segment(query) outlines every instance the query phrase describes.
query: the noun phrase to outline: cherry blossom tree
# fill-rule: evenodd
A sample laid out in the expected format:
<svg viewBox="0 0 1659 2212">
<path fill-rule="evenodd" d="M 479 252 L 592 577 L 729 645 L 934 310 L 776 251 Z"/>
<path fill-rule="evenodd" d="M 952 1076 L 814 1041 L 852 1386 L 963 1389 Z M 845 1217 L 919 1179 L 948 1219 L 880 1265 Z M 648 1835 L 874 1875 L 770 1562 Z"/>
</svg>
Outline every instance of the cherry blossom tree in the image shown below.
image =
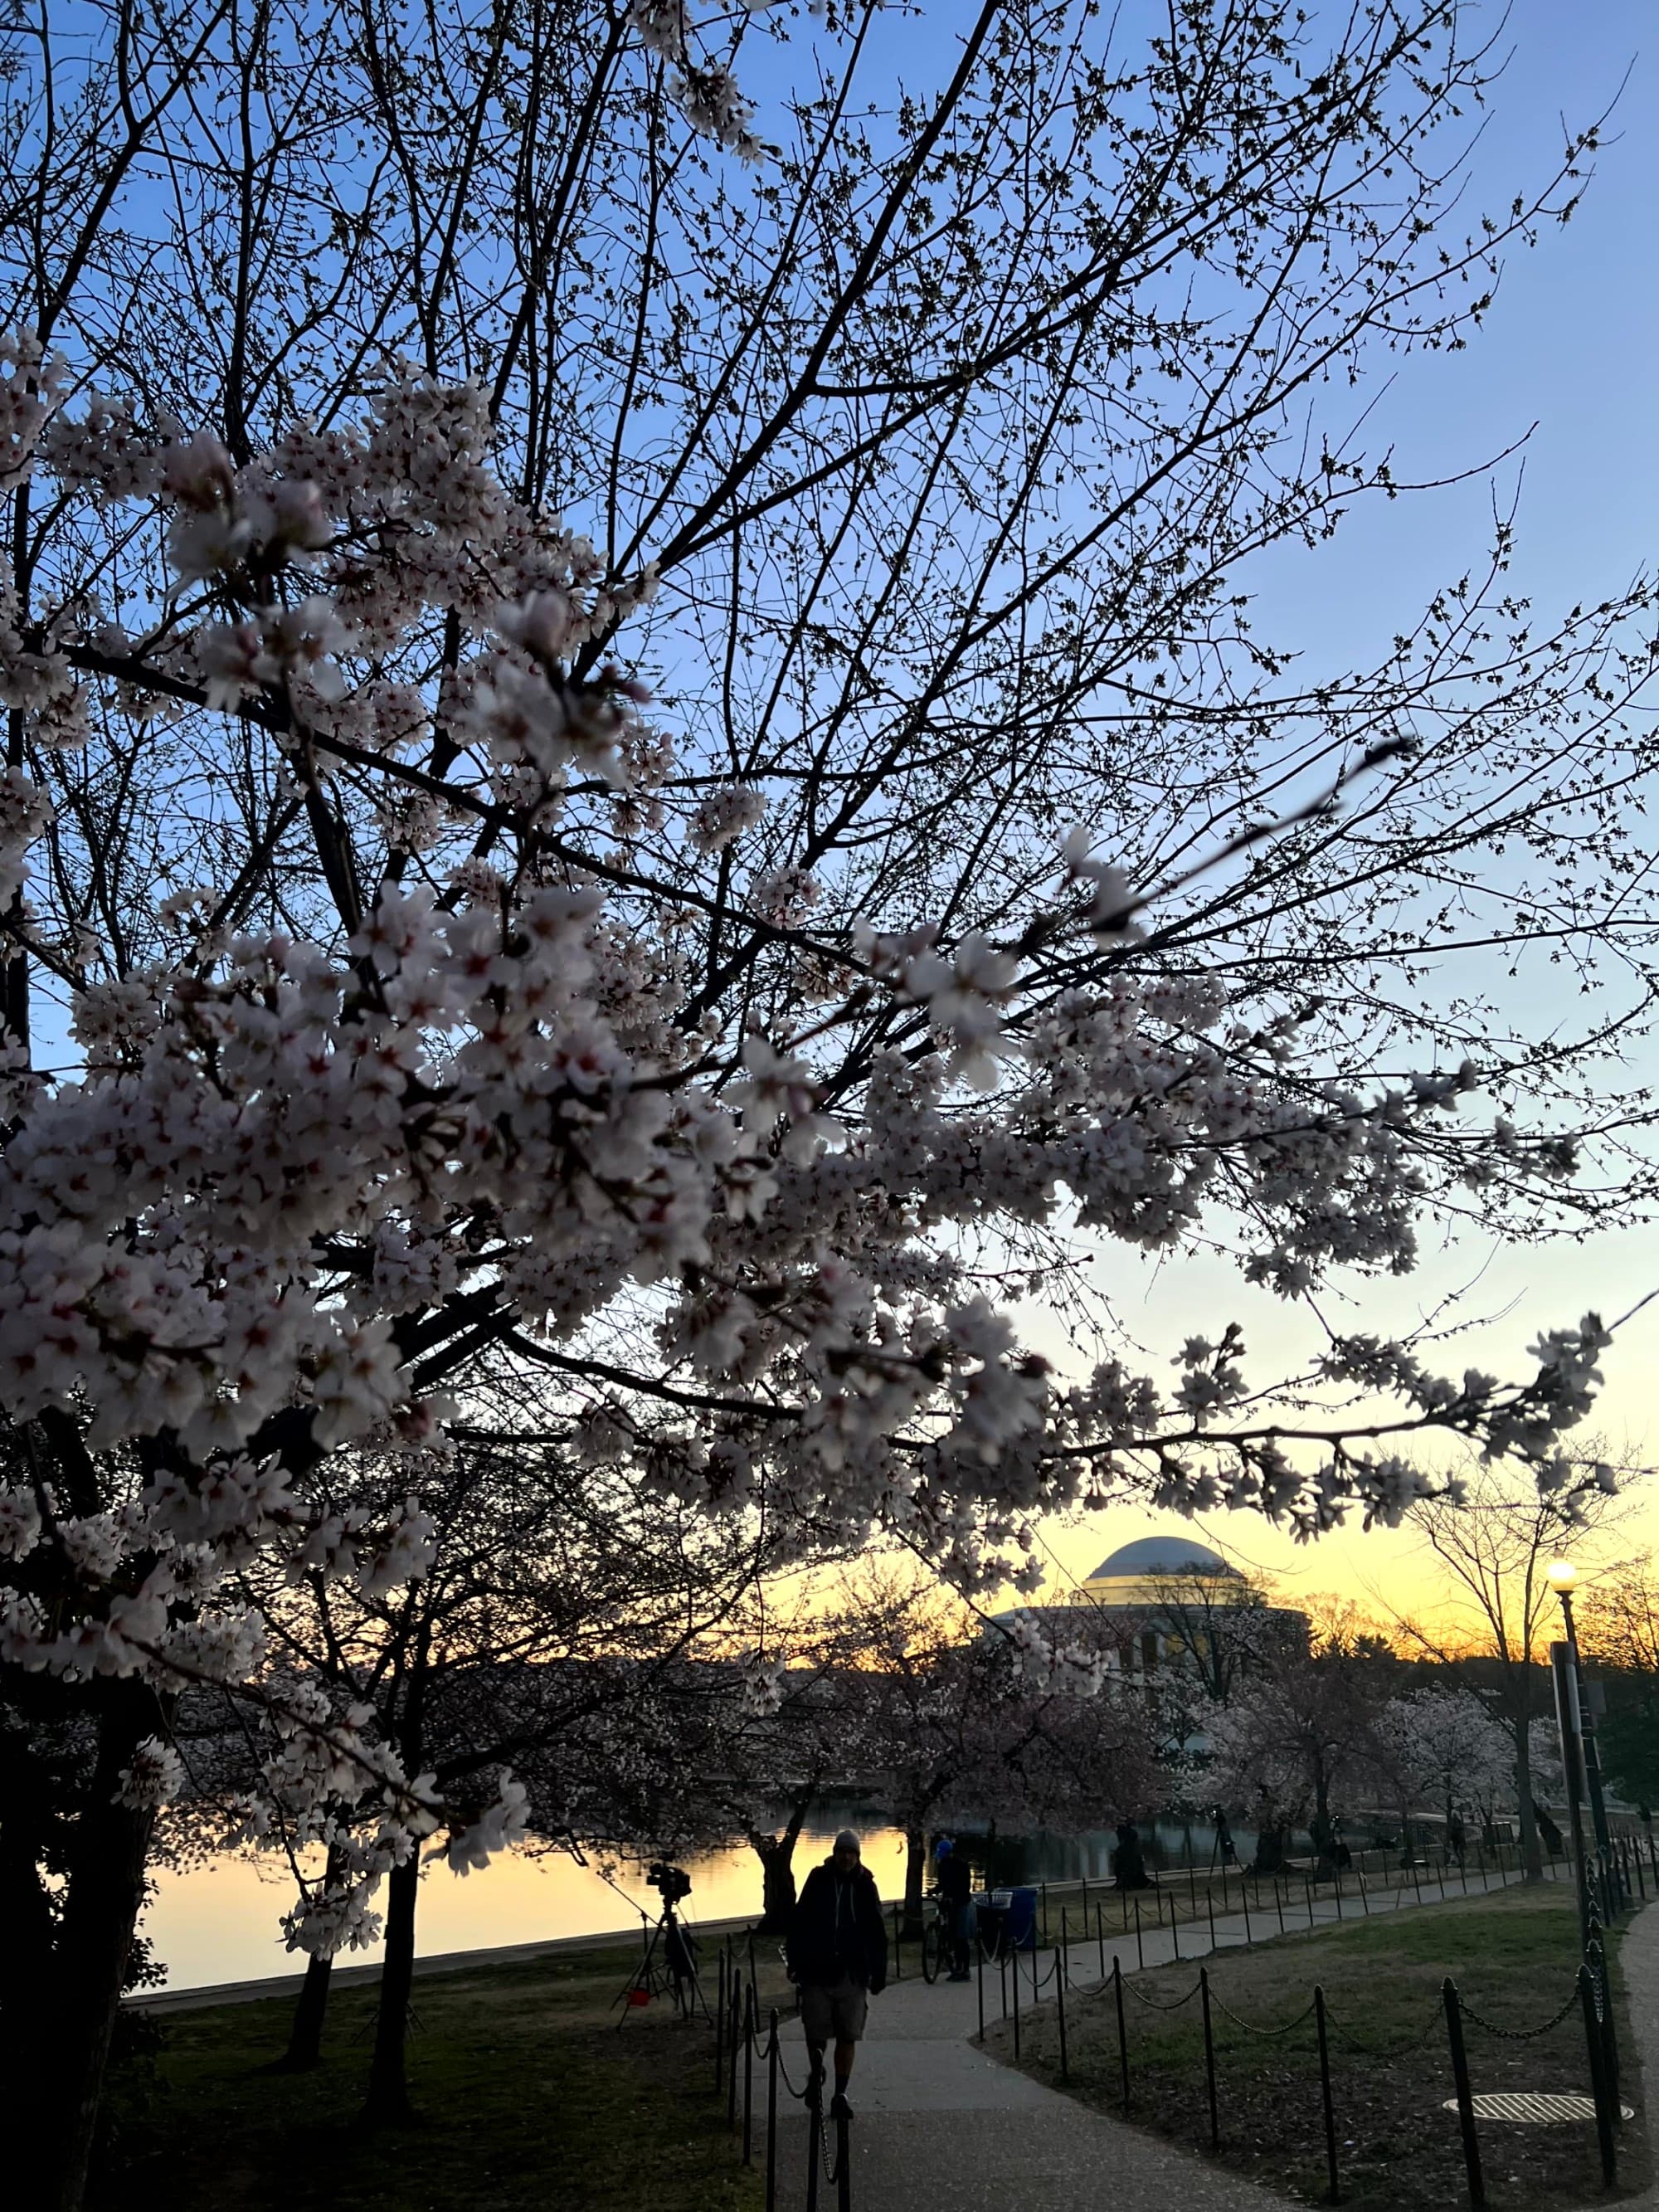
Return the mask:
<svg viewBox="0 0 1659 2212">
<path fill-rule="evenodd" d="M 1644 591 L 1533 626 L 1503 581 L 1509 537 L 1359 671 L 1307 680 L 1247 625 L 1247 562 L 1400 487 L 1316 396 L 1359 378 L 1367 349 L 1462 346 L 1504 249 L 1571 212 L 1589 139 L 1500 220 L 1462 236 L 1454 118 L 1486 77 L 1454 7 L 1355 17 L 1332 39 L 1287 8 L 1192 7 L 1151 36 L 1048 0 L 945 18 L 937 67 L 902 94 L 881 11 L 834 6 L 805 45 L 779 10 L 701 31 L 678 8 L 202 6 L 114 4 L 82 21 L 8 33 L 0 281 L 4 1121 L 0 1172 L 0 1669 L 15 1712 L 46 1690 L 91 1747 L 52 1920 L 48 2007 L 9 1974 L 0 1991 L 58 2212 L 78 2204 L 157 1811 L 181 1786 L 177 1701 L 194 1687 L 231 1698 L 262 1748 L 242 1826 L 337 1855 L 295 1936 L 335 1948 L 427 1850 L 476 1867 L 519 1831 L 530 1793 L 508 1766 L 445 1777 L 321 1679 L 272 1668 L 273 1624 L 244 1593 L 271 1559 L 365 1594 L 419 1585 L 452 1430 L 482 1419 L 505 1361 L 554 1382 L 571 1463 L 759 1528 L 780 1563 L 893 1535 L 969 1589 L 1033 1586 L 1032 1516 L 1134 1492 L 1175 1511 L 1241 1504 L 1313 1534 L 1352 1510 L 1391 1521 L 1436 1486 L 1408 1445 L 1443 1430 L 1562 1490 L 1608 1334 L 1595 1315 L 1546 1335 L 1519 1380 L 1435 1375 L 1410 1344 L 1340 1337 L 1285 1395 L 1246 1370 L 1236 1331 L 1191 1340 L 1168 1389 L 1106 1344 L 1063 1376 L 1022 1342 L 1018 1293 L 1080 1281 L 1081 1237 L 1165 1254 L 1211 1240 L 1286 1297 L 1340 1269 L 1404 1272 L 1425 1208 L 1541 1233 L 1577 1154 L 1587 1081 L 1651 998 L 1648 951 L 1612 892 L 1650 763 L 1620 717 L 1649 678 Z M 1477 986 L 1426 1014 L 1423 974 L 1494 940 L 1610 972 L 1591 1041 L 1534 1040 Z M 1613 1146 L 1571 1218 L 1646 1181 Z M 767 125 L 734 72 L 758 48 L 776 98 Z"/>
<path fill-rule="evenodd" d="M 1547 1577 L 1551 1559 L 1620 1512 L 1613 1467 L 1590 1451 L 1567 1480 L 1541 1488 L 1502 1466 L 1476 1467 L 1456 1487 L 1456 1510 L 1451 1498 L 1424 1498 L 1413 1508 L 1409 1520 L 1421 1531 L 1441 1580 L 1440 1603 L 1432 1613 L 1398 1620 L 1406 1646 L 1440 1663 L 1466 1656 L 1476 1662 L 1467 1674 L 1510 1738 L 1524 1879 L 1541 1881 L 1544 1869 L 1534 1815 L 1534 1723 L 1551 1711 L 1547 1650 L 1558 1604 Z"/>
<path fill-rule="evenodd" d="M 1155 1731 L 1144 1698 L 1114 1665 L 1106 1639 L 1085 1620 L 1066 1643 L 1057 1642 L 1024 1617 L 981 1626 L 969 1608 L 944 1598 L 927 1577 L 880 1564 L 849 1580 L 845 1619 L 854 1637 L 852 1667 L 841 1683 L 848 1723 L 844 1742 L 854 1771 L 874 1781 L 906 1838 L 903 1909 L 908 1932 L 920 1934 L 928 1832 L 957 1819 L 992 1819 L 1018 1832 L 1097 1827 L 1144 1804 L 1152 1785 Z"/>
<path fill-rule="evenodd" d="M 1659 1800 L 1659 1595 L 1651 1553 L 1644 1553 L 1598 1576 L 1588 1592 L 1581 1639 L 1597 1663 L 1607 1700 L 1606 1715 L 1596 1723 L 1600 1753 L 1614 1787 L 1641 1807 L 1646 1820 Z"/>
<path fill-rule="evenodd" d="M 1512 1797 L 1514 1783 L 1514 1744 L 1484 1699 L 1468 1689 L 1429 1686 L 1389 1699 L 1372 1723 L 1380 1777 L 1400 1808 L 1403 1824 L 1415 1807 L 1427 1799 L 1443 1811 L 1448 1826 L 1459 1802 L 1474 1802 L 1488 1826 L 1494 1806 Z"/>
<path fill-rule="evenodd" d="M 472 1849 L 445 1855 L 463 1876 L 487 1857 L 495 1806 L 511 1804 L 499 1830 L 574 1850 L 641 1837 L 632 1774 L 677 1765 L 665 1739 L 694 1740 L 710 1706 L 755 1707 L 754 1668 L 741 1659 L 743 1610 L 765 1566 L 752 1525 L 637 1490 L 616 1470 L 594 1470 L 530 1420 L 549 1413 L 546 1387 L 533 1376 L 527 1389 L 492 1394 L 497 1418 L 512 1407 L 520 1419 L 506 1437 L 459 1429 L 450 1453 L 422 1471 L 395 1454 L 381 1464 L 361 1453 L 336 1454 L 297 1486 L 314 1522 L 353 1524 L 400 1507 L 424 1518 L 426 1558 L 419 1578 L 327 1576 L 301 1548 L 262 1552 L 240 1577 L 241 1599 L 264 1620 L 278 1711 L 323 1692 L 451 1802 L 476 1808 Z M 313 2059 L 340 1913 L 352 1943 L 384 1931 L 386 1948 L 370 2073 L 368 2117 L 396 2118 L 408 2110 L 404 2058 L 422 1864 L 414 1853 L 392 1866 L 369 1912 L 356 1872 L 373 1854 L 385 1803 L 372 1786 L 331 1808 L 329 1863 L 301 1888 L 289 1939 L 311 1956 L 289 2056 L 296 2065 Z M 291 1823 L 281 1802 L 264 1843 L 297 1861 L 307 1820 Z"/>
<path fill-rule="evenodd" d="M 1204 1719 L 1214 1796 L 1244 1811 L 1259 1830 L 1257 1871 L 1277 1871 L 1295 1828 L 1309 1825 L 1322 1871 L 1332 1871 L 1336 1818 L 1366 1788 L 1379 1757 L 1376 1722 L 1398 1672 L 1389 1652 L 1354 1607 L 1339 1601 L 1314 1600 L 1311 1637 L 1296 1622 L 1280 1621 L 1277 1633 L 1261 1638 L 1253 1669 Z"/>
</svg>

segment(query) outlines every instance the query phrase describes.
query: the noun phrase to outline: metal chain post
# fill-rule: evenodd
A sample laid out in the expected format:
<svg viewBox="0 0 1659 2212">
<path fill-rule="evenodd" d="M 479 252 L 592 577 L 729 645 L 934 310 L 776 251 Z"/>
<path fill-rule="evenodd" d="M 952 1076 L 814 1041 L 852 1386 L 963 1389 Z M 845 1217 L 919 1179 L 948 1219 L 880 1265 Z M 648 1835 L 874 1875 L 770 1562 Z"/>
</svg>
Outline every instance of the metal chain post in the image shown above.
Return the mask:
<svg viewBox="0 0 1659 2212">
<path fill-rule="evenodd" d="M 1113 1974 L 1119 2049 L 1122 2103 L 1126 2114 L 1129 2108 L 1130 2099 L 1128 2061 L 1121 1968 L 1118 1957 L 1115 1954 L 1113 1961 Z"/>
<path fill-rule="evenodd" d="M 753 2129 L 753 2052 L 758 2019 L 754 1984 L 751 1980 L 744 1990 L 744 2021 L 743 2163 L 746 2166 L 752 2166 Z"/>
<path fill-rule="evenodd" d="M 1592 1942 L 1587 1960 L 1595 1977 L 1598 2002 L 1603 2074 L 1607 2083 L 1610 2100 L 1616 2110 L 1620 2089 L 1620 2063 L 1613 2009 L 1611 1980 L 1604 1947 L 1597 1941 Z"/>
<path fill-rule="evenodd" d="M 807 2093 L 808 2114 L 805 2212 L 817 2212 L 823 2141 L 822 2077 L 816 2083 L 809 2082 Z"/>
<path fill-rule="evenodd" d="M 1069 2071 L 1065 1998 L 1066 1985 L 1063 1967 L 1063 1954 L 1057 1948 L 1055 1954 L 1056 1983 L 1055 1996 L 1059 2037 L 1060 2080 L 1064 2082 L 1069 2082 Z"/>
<path fill-rule="evenodd" d="M 1212 2023 L 1207 1968 L 1200 1968 L 1200 1980 L 1212 2151 L 1218 2150 L 1218 2117 Z"/>
<path fill-rule="evenodd" d="M 1106 1972 L 1103 1931 L 1103 1917 L 1101 1905 L 1097 1901 L 1096 1911 L 1096 1930 L 1098 1950 L 1099 1971 L 1102 1981 L 1105 1980 Z"/>
<path fill-rule="evenodd" d="M 717 2094 L 723 2085 L 725 2075 L 724 2045 L 726 2009 L 726 1960 L 725 1952 L 721 1951 L 718 1957 L 718 1992 L 715 2013 L 714 2088 Z"/>
<path fill-rule="evenodd" d="M 1486 2197 L 1461 2015 L 1461 2001 L 1455 1982 L 1448 1976 L 1443 1983 L 1443 1994 L 1470 2203 L 1474 2212 L 1484 2212 Z"/>
<path fill-rule="evenodd" d="M 985 2032 L 984 1989 L 984 1946 L 975 1922 L 974 1932 L 974 1944 L 975 1958 L 975 1976 L 978 2023 L 978 2039 L 982 2045 Z"/>
<path fill-rule="evenodd" d="M 836 2117 L 836 2164 L 837 2212 L 850 2212 L 851 2201 L 850 2190 L 849 2121 L 843 2112 Z"/>
<path fill-rule="evenodd" d="M 1018 1954 L 1016 1949 L 1013 1959 L 1013 1969 L 1012 1977 L 1013 1998 L 1012 2018 L 1012 2034 L 1014 2057 L 1018 2063 L 1021 2051 L 1021 2034 L 1020 2027 Z"/>
<path fill-rule="evenodd" d="M 781 2057 L 779 2038 L 779 2013 L 775 2007 L 769 2013 L 769 2023 L 765 2212 L 776 2212 L 778 2077 Z"/>
<path fill-rule="evenodd" d="M 740 2035 L 741 2008 L 741 1984 L 734 1962 L 728 1985 L 728 2062 L 727 2109 L 728 2129 L 735 2129 L 737 2116 L 738 2043 Z"/>
<path fill-rule="evenodd" d="M 1616 2181 L 1616 2142 L 1613 2129 L 1616 2089 L 1610 2094 L 1603 2054 L 1594 1977 L 1588 1964 L 1580 1964 L 1578 1981 L 1585 2030 L 1597 2132 L 1604 2185 L 1611 2188 Z"/>
<path fill-rule="evenodd" d="M 1335 2125 L 1334 2121 L 1323 1986 L 1316 1984 L 1314 1994 L 1316 2020 L 1328 2175 L 1328 2200 L 1334 2204 L 1340 2202 L 1340 2192 Z"/>
<path fill-rule="evenodd" d="M 1138 1894 L 1134 1900 L 1134 1929 L 1137 1951 L 1138 1970 L 1144 1971 L 1145 1965 L 1139 1899 Z"/>
</svg>

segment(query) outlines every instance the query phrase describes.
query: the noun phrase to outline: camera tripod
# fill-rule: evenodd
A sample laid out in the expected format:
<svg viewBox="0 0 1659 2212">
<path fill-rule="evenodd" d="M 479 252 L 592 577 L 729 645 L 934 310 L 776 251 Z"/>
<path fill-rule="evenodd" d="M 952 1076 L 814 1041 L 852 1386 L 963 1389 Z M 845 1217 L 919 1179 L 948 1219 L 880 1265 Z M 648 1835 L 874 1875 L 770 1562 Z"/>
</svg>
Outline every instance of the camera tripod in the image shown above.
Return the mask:
<svg viewBox="0 0 1659 2212">
<path fill-rule="evenodd" d="M 647 1936 L 641 1965 L 615 2001 L 623 2008 L 617 2024 L 619 2029 L 626 2018 L 629 2007 L 671 1991 L 678 2016 L 691 2019 L 700 2005 L 705 2020 L 713 2021 L 697 1974 L 695 1942 L 678 1917 L 674 1900 L 665 1898 L 654 1924 L 643 1914 Z"/>
</svg>

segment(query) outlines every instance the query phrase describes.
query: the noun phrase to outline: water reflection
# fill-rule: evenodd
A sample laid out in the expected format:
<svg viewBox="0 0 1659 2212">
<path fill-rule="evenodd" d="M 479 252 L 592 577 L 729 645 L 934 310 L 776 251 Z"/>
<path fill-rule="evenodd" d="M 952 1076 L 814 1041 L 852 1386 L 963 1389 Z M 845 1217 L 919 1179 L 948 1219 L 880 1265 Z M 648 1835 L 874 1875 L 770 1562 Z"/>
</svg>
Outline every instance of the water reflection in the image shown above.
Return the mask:
<svg viewBox="0 0 1659 2212">
<path fill-rule="evenodd" d="M 423 1875 L 417 1929 L 417 1949 L 427 1955 L 618 1929 L 656 1911 L 658 1901 L 638 1864 L 582 1867 L 562 1854 L 539 1856 L 514 1850 L 483 1873 L 459 1878 L 439 1863 Z M 183 1873 L 162 1872 L 143 1926 L 174 1990 L 294 1973 L 303 1962 L 283 1949 L 278 1922 L 294 1895 L 284 1865 L 268 1855 L 234 1852 Z M 1115 1836 L 1105 1829 L 1068 1837 L 993 1838 L 966 1824 L 956 1830 L 963 1848 L 994 1887 L 1029 1881 L 1108 1878 Z M 836 1829 L 849 1823 L 860 1830 L 866 1862 L 885 1900 L 902 1895 L 904 1838 L 884 1815 L 848 1802 L 827 1807 L 801 1837 L 795 1860 L 798 1878 L 828 1851 Z M 745 1845 L 686 1858 L 694 1885 L 685 1917 L 691 1923 L 758 1914 L 762 1905 L 759 1859 Z M 1215 1836 L 1207 1824 L 1165 1820 L 1141 1826 L 1147 1863 L 1155 1869 L 1212 1864 Z M 1255 1833 L 1240 1828 L 1234 1836 L 1242 1860 L 1254 1852 Z M 351 1954 L 353 1965 L 379 1959 L 379 1950 Z"/>
</svg>

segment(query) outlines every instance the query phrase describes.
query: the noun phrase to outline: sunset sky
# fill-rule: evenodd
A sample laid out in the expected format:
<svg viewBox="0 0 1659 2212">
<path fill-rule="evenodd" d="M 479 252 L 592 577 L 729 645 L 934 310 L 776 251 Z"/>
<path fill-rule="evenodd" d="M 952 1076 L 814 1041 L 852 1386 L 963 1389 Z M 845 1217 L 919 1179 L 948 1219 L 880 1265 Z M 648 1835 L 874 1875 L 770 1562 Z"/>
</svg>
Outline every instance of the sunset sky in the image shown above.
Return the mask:
<svg viewBox="0 0 1659 2212">
<path fill-rule="evenodd" d="M 1659 457 L 1652 434 L 1653 364 L 1659 355 L 1659 21 L 1644 0 L 1595 0 L 1570 9 L 1555 0 L 1522 0 L 1507 15 L 1513 58 L 1493 96 L 1463 211 L 1504 203 L 1559 151 L 1562 135 L 1618 101 L 1588 194 L 1570 225 L 1510 258 L 1486 331 L 1462 354 L 1398 362 L 1387 389 L 1380 368 L 1366 448 L 1394 446 L 1397 475 L 1431 478 L 1511 445 L 1536 423 L 1522 461 L 1501 464 L 1492 479 L 1359 510 L 1332 545 L 1286 554 L 1257 572 L 1261 629 L 1304 641 L 1308 665 L 1364 659 L 1408 619 L 1436 586 L 1480 556 L 1495 496 L 1501 506 L 1522 478 L 1515 582 L 1543 615 L 1618 590 L 1654 558 Z M 1446 1315 L 1468 1330 L 1442 1350 L 1449 1372 L 1472 1363 L 1507 1377 L 1526 1373 L 1525 1350 L 1541 1329 L 1573 1322 L 1587 1309 L 1618 1317 L 1659 1286 L 1659 1230 L 1641 1223 L 1577 1243 L 1507 1247 L 1469 1235 L 1443 1245 L 1431 1232 L 1419 1273 L 1403 1283 L 1346 1285 L 1346 1311 L 1333 1297 L 1325 1309 L 1338 1326 L 1391 1333 L 1457 1299 Z M 1158 1374 L 1188 1333 L 1214 1335 L 1233 1317 L 1244 1324 L 1254 1372 L 1287 1369 L 1314 1340 L 1310 1328 L 1211 1261 L 1146 1267 L 1118 1248 L 1102 1247 L 1099 1275 L 1121 1326 Z M 1203 1532 L 1240 1560 L 1270 1571 L 1289 1594 L 1332 1591 L 1412 1611 L 1432 1601 L 1432 1583 L 1414 1538 L 1354 1528 L 1301 1547 L 1250 1515 L 1211 1520 Z M 1619 1331 L 1595 1430 L 1615 1458 L 1659 1459 L 1659 1413 L 1651 1381 L 1659 1356 L 1659 1300 Z M 1088 1572 L 1111 1547 L 1165 1522 L 1127 1506 L 1047 1531 L 1060 1583 Z M 1605 1548 L 1622 1553 L 1659 1543 L 1659 1478 Z M 1088 1368 L 1093 1352 L 1038 1327 L 1041 1348 L 1066 1366 Z M 1570 1025 L 1577 1001 L 1564 986 L 1560 1018 Z"/>
</svg>

